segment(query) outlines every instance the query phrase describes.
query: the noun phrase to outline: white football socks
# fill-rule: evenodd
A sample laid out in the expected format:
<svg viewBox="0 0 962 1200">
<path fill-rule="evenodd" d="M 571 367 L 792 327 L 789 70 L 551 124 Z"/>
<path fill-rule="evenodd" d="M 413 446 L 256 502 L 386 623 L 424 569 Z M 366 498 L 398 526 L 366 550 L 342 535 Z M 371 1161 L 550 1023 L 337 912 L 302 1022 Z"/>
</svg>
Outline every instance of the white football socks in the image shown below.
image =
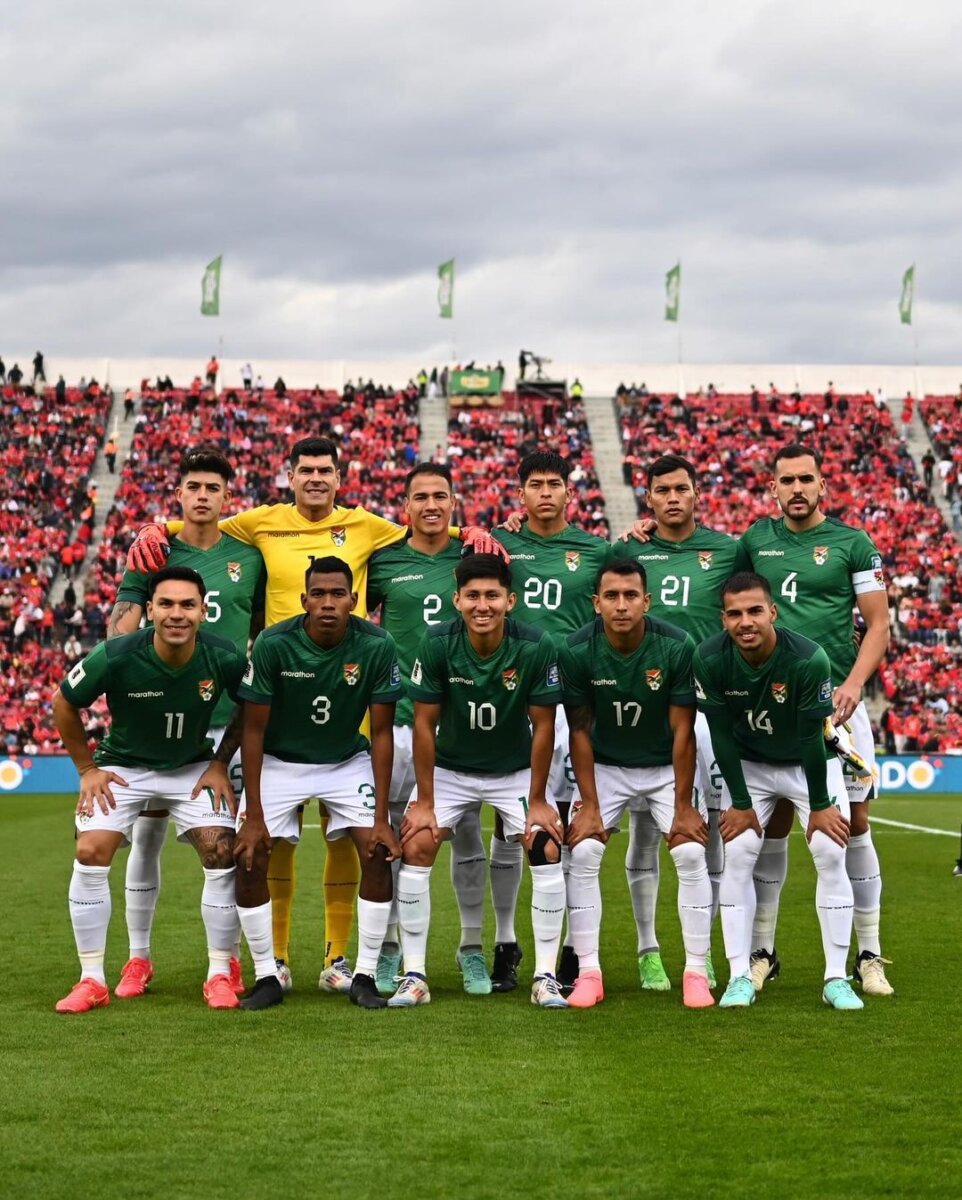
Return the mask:
<svg viewBox="0 0 962 1200">
<path fill-rule="evenodd" d="M 696 842 L 685 842 L 669 850 L 678 874 L 678 908 L 686 957 L 686 970 L 705 972 L 705 962 L 710 943 L 712 904 L 712 891 L 708 873 L 704 848 Z"/>
<path fill-rule="evenodd" d="M 568 928 L 572 946 L 578 958 L 579 970 L 600 969 L 599 945 L 602 904 L 599 876 L 605 845 L 591 837 L 579 843 L 570 852 L 570 859 L 566 882 L 567 892 Z"/>
<path fill-rule="evenodd" d="M 354 972 L 372 977 L 376 975 L 377 962 L 387 930 L 391 909 L 391 901 L 375 902 L 359 897 L 357 903 L 358 946 Z"/>
<path fill-rule="evenodd" d="M 68 904 L 81 970 L 81 978 L 91 978 L 105 985 L 104 962 L 107 931 L 111 913 L 111 896 L 109 886 L 109 866 L 86 866 L 75 861 L 68 891 Z"/>
<path fill-rule="evenodd" d="M 867 952 L 877 955 L 881 954 L 879 928 L 882 885 L 879 861 L 870 830 L 865 833 L 851 837 L 846 852 L 846 868 L 854 896 L 854 925 L 860 953 Z"/>
<path fill-rule="evenodd" d="M 535 975 L 555 974 L 565 912 L 565 881 L 562 868 L 560 863 L 531 867 L 532 885 L 531 914 L 535 948 Z"/>
<path fill-rule="evenodd" d="M 765 836 L 752 874 L 756 899 L 756 908 L 752 931 L 751 944 L 752 950 L 763 949 L 772 954 L 775 946 L 775 935 L 781 891 L 788 874 L 788 837 L 774 838 Z"/>
<path fill-rule="evenodd" d="M 750 969 L 751 933 L 756 901 L 752 873 L 763 841 L 751 828 L 727 843 L 725 863 L 720 889 L 720 912 L 726 955 L 729 961 L 731 978 L 748 974 Z"/>
<path fill-rule="evenodd" d="M 426 950 L 431 911 L 430 884 L 431 867 L 421 867 L 402 864 L 398 876 L 397 897 L 400 932 L 405 971 L 425 975 Z"/>
<path fill-rule="evenodd" d="M 131 844 L 126 866 L 125 891 L 125 913 L 129 942 L 129 958 L 150 959 L 150 936 L 161 883 L 160 857 L 164 844 L 170 817 L 139 816 L 135 822 L 131 836 Z"/>
<path fill-rule="evenodd" d="M 239 935 L 239 920 L 235 900 L 235 867 L 225 869 L 203 868 L 204 880 L 201 902 L 201 913 L 206 931 L 209 958 L 208 979 L 220 974 L 229 975 L 230 963 Z"/>
<path fill-rule="evenodd" d="M 502 841 L 492 835 L 490 846 L 490 887 L 495 919 L 495 943 L 517 943 L 514 920 L 523 869 L 524 852 L 521 843 L 516 841 Z"/>
<path fill-rule="evenodd" d="M 276 964 L 274 952 L 271 903 L 269 899 L 265 904 L 255 907 L 237 907 L 239 921 L 252 958 L 256 980 L 276 974 Z"/>
<path fill-rule="evenodd" d="M 846 869 L 846 850 L 820 831 L 815 831 L 809 844 L 817 872 L 816 905 L 825 956 L 825 979 L 847 978 L 846 963 L 851 940 L 853 909 L 852 889 Z"/>
<path fill-rule="evenodd" d="M 650 951 L 657 951 L 659 947 L 655 927 L 655 920 L 659 883 L 659 854 L 662 835 L 649 812 L 629 812 L 629 841 L 625 863 L 625 867 L 637 933 L 637 948 L 639 956 Z"/>
</svg>

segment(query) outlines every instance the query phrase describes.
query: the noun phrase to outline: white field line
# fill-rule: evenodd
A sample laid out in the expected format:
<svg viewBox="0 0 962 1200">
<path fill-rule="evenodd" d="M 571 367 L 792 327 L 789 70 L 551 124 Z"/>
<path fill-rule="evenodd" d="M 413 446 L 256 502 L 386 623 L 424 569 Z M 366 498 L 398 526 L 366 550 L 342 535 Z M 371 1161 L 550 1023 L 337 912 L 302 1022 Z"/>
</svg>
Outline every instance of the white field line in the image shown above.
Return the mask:
<svg viewBox="0 0 962 1200">
<path fill-rule="evenodd" d="M 906 823 L 889 819 L 884 819 L 871 814 L 869 823 L 873 825 L 878 824 L 896 827 L 901 829 L 926 833 L 934 835 L 946 836 L 954 838 L 960 836 L 956 832 L 922 826 L 916 824 Z"/>
</svg>

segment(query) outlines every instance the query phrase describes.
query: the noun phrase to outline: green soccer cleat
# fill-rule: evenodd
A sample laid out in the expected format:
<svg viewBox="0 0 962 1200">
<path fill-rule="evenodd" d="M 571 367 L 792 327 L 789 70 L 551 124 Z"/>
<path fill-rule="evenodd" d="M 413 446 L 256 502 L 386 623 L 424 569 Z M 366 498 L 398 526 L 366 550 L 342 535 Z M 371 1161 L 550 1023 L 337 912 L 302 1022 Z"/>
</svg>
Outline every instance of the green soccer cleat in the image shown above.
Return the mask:
<svg viewBox="0 0 962 1200">
<path fill-rule="evenodd" d="M 487 970 L 483 955 L 480 951 L 468 951 L 458 950 L 456 957 L 456 963 L 462 975 L 464 992 L 470 995 L 488 995 L 492 993 L 492 981 Z"/>
<path fill-rule="evenodd" d="M 826 981 L 822 995 L 823 1002 L 830 1007 L 837 1010 L 857 1010 L 865 1008 L 862 1000 L 856 995 L 847 979 L 837 978 Z"/>
<path fill-rule="evenodd" d="M 638 956 L 638 970 L 642 990 L 651 990 L 665 992 L 671 990 L 671 984 L 664 967 L 659 951 L 650 951 Z"/>
<path fill-rule="evenodd" d="M 719 1003 L 719 1008 L 748 1007 L 755 1003 L 756 991 L 750 975 L 746 974 L 733 977 L 730 981 Z"/>
<path fill-rule="evenodd" d="M 376 968 L 376 985 L 378 993 L 383 996 L 393 996 L 397 988 L 397 980 L 401 973 L 402 956 L 399 944 L 385 942 L 379 955 Z"/>
</svg>

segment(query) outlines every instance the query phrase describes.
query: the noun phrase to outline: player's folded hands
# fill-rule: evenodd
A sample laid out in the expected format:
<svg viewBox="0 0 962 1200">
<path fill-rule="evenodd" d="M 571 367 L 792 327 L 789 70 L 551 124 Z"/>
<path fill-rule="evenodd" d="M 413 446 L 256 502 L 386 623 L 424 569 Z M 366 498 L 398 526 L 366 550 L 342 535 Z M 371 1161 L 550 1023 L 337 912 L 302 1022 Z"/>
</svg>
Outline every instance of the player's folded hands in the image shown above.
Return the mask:
<svg viewBox="0 0 962 1200">
<path fill-rule="evenodd" d="M 95 767 L 81 775 L 78 803 L 76 809 L 77 815 L 88 816 L 93 815 L 96 805 L 105 816 L 112 809 L 116 809 L 116 801 L 110 786 L 112 782 L 118 786 L 127 787 L 127 780 L 114 772 Z"/>
<path fill-rule="evenodd" d="M 380 821 L 376 820 L 370 834 L 367 850 L 367 858 L 373 858 L 379 845 L 386 849 L 388 861 L 393 861 L 401 858 L 401 845 L 389 821 Z"/>
<path fill-rule="evenodd" d="M 401 842 L 402 846 L 425 830 L 429 830 L 435 843 L 439 843 L 441 837 L 439 828 L 436 823 L 434 804 L 426 805 L 420 800 L 409 805 L 402 820 L 401 833 Z"/>
</svg>

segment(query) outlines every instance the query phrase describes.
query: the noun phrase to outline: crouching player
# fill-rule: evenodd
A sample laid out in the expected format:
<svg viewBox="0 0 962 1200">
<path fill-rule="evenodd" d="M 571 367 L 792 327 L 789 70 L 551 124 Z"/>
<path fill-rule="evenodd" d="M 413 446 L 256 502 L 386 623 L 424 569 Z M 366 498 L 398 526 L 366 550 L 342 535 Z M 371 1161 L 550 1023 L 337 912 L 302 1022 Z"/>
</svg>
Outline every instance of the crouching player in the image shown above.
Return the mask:
<svg viewBox="0 0 962 1200">
<path fill-rule="evenodd" d="M 742 1007 L 754 1003 L 756 992 L 750 973 L 751 935 L 756 900 L 752 876 L 765 828 L 781 796 L 793 804 L 807 838 L 817 872 L 816 906 L 825 957 L 823 1001 L 835 1009 L 861 1009 L 863 1005 L 846 980 L 846 961 L 852 932 L 853 892 L 846 870 L 845 852 L 849 837 L 849 803 L 841 766 L 833 753 L 828 761 L 822 721 L 833 712 L 831 672 L 826 652 L 814 642 L 775 623 L 777 612 L 767 580 L 756 574 L 741 571 L 722 584 L 722 631 L 697 647 L 694 662 L 698 703 L 706 713 L 719 769 L 724 781 L 720 827 L 726 850 L 720 893 L 720 912 L 731 977 L 720 1007 Z"/>
<path fill-rule="evenodd" d="M 328 814 L 327 841 L 351 836 L 362 864 L 358 909 L 358 955 L 349 993 L 351 1002 L 363 1008 L 383 1008 L 388 1002 L 377 994 L 374 977 L 391 910 L 392 880 L 390 861 L 401 852 L 389 820 L 388 800 L 393 760 L 393 725 L 395 704 L 402 692 L 394 642 L 384 630 L 350 614 L 358 599 L 349 565 L 335 555 L 314 559 L 305 576 L 304 615 L 284 620 L 264 631 L 253 646 L 251 664 L 238 693 L 245 704 L 241 750 L 246 807 L 235 844 L 238 914 L 253 958 L 256 978 L 254 987 L 240 1002 L 242 1008 L 257 1010 L 281 1003 L 284 991 L 276 974 L 268 870 L 272 840 L 299 841 L 298 808 L 316 798 Z M 358 730 L 369 709 L 371 741 Z"/>
<path fill-rule="evenodd" d="M 232 643 L 202 630 L 205 584 L 199 573 L 187 567 L 168 567 L 152 575 L 147 586 L 146 616 L 153 625 L 101 644 L 72 669 L 53 698 L 53 714 L 62 740 L 80 775 L 75 862 L 69 892 L 69 906 L 81 968 L 81 980 L 56 1007 L 59 1013 L 81 1013 L 110 1003 L 103 967 L 111 905 L 108 875 L 118 847 L 128 843 L 139 813 L 151 800 L 172 813 L 180 840 L 192 843 L 202 862 L 205 879 L 200 908 L 207 935 L 209 967 L 202 994 L 211 1008 L 233 1008 L 239 1005 L 228 973 L 238 936 L 234 891 L 233 833 L 236 805 L 227 767 L 237 743 L 237 717 L 227 729 L 213 762 L 208 729 L 222 693 L 235 694 L 244 674 L 247 659 Z M 111 717 L 111 730 L 91 758 L 80 712 L 105 693 Z"/>
<path fill-rule="evenodd" d="M 678 906 L 686 955 L 682 1002 L 693 1009 L 714 1005 L 705 968 L 710 938 L 712 895 L 705 850 L 708 839 L 707 809 L 694 786 L 696 752 L 694 731 L 695 701 L 692 671 L 693 640 L 682 629 L 646 615 L 650 602 L 644 569 L 636 560 L 616 560 L 599 571 L 594 596 L 596 619 L 567 638 L 559 654 L 576 789 L 568 835 L 571 856 L 567 884 L 569 926 L 580 972 L 567 1002 L 574 1007 L 592 1007 L 605 996 L 599 958 L 601 903 L 599 874 L 607 836 L 617 828 L 623 813 L 645 804 L 666 840 L 678 875 Z"/>
<path fill-rule="evenodd" d="M 524 841 L 532 874 L 532 921 L 535 945 L 535 974 L 530 1001 L 544 1008 L 567 1007 L 554 974 L 564 917 L 565 888 L 560 859 L 562 824 L 558 811 L 545 798 L 554 745 L 555 708 L 561 694 L 554 645 L 543 631 L 507 618 L 515 603 L 510 568 L 497 556 L 481 554 L 464 558 L 455 569 L 455 605 L 461 617 L 425 632 L 413 667 L 409 691 L 415 702 L 413 742 L 416 789 L 402 823 L 403 858 L 398 880 L 398 908 L 405 973 L 389 1005 L 402 1008 L 431 1001 L 425 970 L 430 911 L 430 874 L 441 843 L 479 803 L 489 803 L 501 817 L 507 839 Z"/>
</svg>

